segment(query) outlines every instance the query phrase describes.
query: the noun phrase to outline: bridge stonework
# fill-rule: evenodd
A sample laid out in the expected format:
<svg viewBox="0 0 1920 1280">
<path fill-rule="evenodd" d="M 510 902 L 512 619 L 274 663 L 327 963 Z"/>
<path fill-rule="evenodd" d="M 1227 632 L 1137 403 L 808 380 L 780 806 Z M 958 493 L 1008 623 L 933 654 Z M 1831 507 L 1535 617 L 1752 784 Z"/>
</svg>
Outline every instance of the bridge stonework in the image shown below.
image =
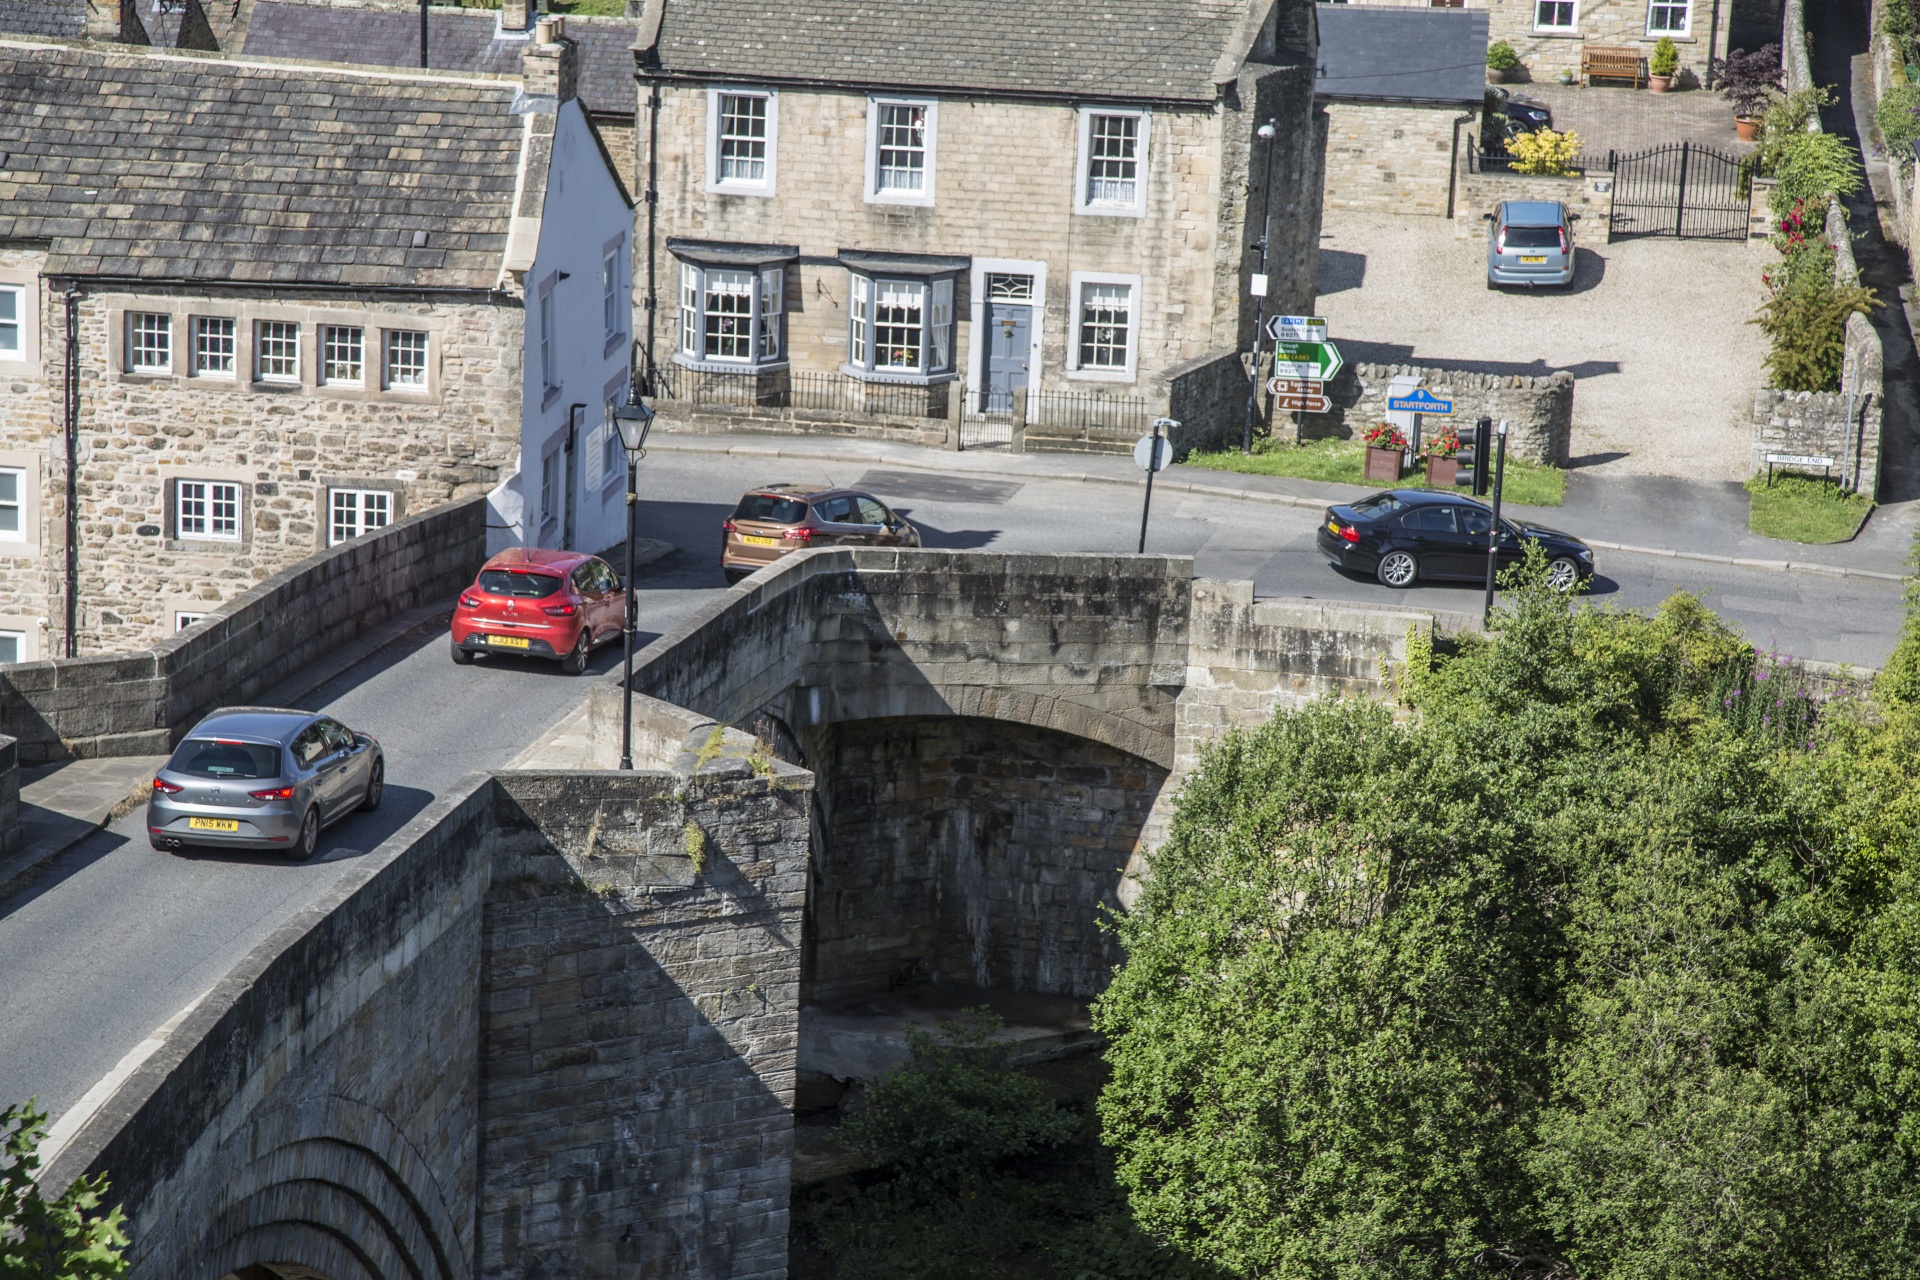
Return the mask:
<svg viewBox="0 0 1920 1280">
<path fill-rule="evenodd" d="M 130 1215 L 135 1280 L 215 1280 L 254 1265 L 336 1280 L 585 1276 L 640 1280 L 784 1277 L 801 1004 L 884 989 L 904 976 L 1080 999 L 1097 991 L 1116 958 L 1096 921 L 1121 903 L 1175 791 L 1211 736 L 1325 692 L 1380 693 L 1410 631 L 1432 628 L 1430 615 L 1253 600 L 1250 585 L 1193 580 L 1188 559 L 829 549 L 763 571 L 648 648 L 635 675 L 635 773 L 615 772 L 621 689 L 609 681 L 589 691 L 599 769 L 474 775 L 371 853 L 327 896 L 285 924 L 173 1026 L 48 1166 L 55 1191 L 83 1171 L 106 1171 Z"/>
</svg>

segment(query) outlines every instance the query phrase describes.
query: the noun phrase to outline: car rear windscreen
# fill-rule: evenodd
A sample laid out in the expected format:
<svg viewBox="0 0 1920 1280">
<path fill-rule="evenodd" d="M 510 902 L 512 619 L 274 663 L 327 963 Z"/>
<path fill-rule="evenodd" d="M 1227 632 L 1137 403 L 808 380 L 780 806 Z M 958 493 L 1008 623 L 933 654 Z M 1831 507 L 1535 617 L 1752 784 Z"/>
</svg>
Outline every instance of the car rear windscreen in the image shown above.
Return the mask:
<svg viewBox="0 0 1920 1280">
<path fill-rule="evenodd" d="M 1389 493 L 1382 493 L 1351 504 L 1351 508 L 1355 513 L 1364 517 L 1378 519 L 1403 508 L 1406 504 Z"/>
<path fill-rule="evenodd" d="M 797 499 L 768 494 L 749 494 L 742 498 L 733 515 L 734 519 L 772 522 L 777 523 L 798 523 L 806 519 L 808 509 L 806 503 Z"/>
<path fill-rule="evenodd" d="M 280 748 L 271 745 L 189 738 L 180 745 L 166 767 L 167 772 L 208 778 L 259 779 L 276 778 L 280 773 Z"/>
<path fill-rule="evenodd" d="M 1557 249 L 1559 245 L 1559 229 L 1553 226 L 1516 226 L 1510 225 L 1505 228 L 1505 246 L 1507 250 L 1547 248 Z"/>
<path fill-rule="evenodd" d="M 485 570 L 479 575 L 478 584 L 482 591 L 490 594 L 520 598 L 541 598 L 551 595 L 561 588 L 561 579 L 551 575 L 509 570 Z"/>
</svg>

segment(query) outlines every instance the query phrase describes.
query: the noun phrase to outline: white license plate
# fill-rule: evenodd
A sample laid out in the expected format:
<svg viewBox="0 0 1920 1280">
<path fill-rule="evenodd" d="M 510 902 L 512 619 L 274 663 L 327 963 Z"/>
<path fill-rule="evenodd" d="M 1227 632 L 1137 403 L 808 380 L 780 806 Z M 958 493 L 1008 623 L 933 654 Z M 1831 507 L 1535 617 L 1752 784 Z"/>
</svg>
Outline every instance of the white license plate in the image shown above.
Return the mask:
<svg viewBox="0 0 1920 1280">
<path fill-rule="evenodd" d="M 239 821 L 198 817 L 189 817 L 189 829 L 231 833 L 239 832 Z"/>
<path fill-rule="evenodd" d="M 1544 265 L 1547 257 L 1543 256 L 1523 256 L 1519 259 L 1522 264 L 1539 264 Z"/>
<path fill-rule="evenodd" d="M 779 540 L 772 537 L 752 535 L 741 535 L 741 541 L 747 545 L 763 547 L 774 547 L 779 545 Z"/>
<path fill-rule="evenodd" d="M 517 649 L 530 649 L 530 642 L 527 638 L 510 636 L 488 635 L 486 639 L 489 646 Z"/>
</svg>

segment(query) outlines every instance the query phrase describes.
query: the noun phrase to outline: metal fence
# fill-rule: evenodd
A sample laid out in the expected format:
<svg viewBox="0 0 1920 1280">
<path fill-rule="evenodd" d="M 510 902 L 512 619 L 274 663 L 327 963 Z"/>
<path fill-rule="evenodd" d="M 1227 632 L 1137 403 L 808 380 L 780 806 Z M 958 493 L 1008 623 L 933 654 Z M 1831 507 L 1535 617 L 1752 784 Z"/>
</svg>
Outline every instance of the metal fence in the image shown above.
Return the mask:
<svg viewBox="0 0 1920 1280">
<path fill-rule="evenodd" d="M 747 409 L 788 410 L 878 418 L 946 418 L 951 383 L 928 386 L 864 382 L 833 373 L 814 373 L 779 370 L 762 373 L 720 373 L 664 364 L 655 370 L 654 393 L 664 400 L 696 407 L 712 406 Z"/>
<path fill-rule="evenodd" d="M 1028 425 L 1038 433 L 1050 436 L 1070 435 L 1081 440 L 1130 440 L 1150 431 L 1153 420 L 1164 411 L 1163 406 L 1145 397 L 1109 397 L 1080 392 L 1041 391 L 1028 397 Z"/>
</svg>

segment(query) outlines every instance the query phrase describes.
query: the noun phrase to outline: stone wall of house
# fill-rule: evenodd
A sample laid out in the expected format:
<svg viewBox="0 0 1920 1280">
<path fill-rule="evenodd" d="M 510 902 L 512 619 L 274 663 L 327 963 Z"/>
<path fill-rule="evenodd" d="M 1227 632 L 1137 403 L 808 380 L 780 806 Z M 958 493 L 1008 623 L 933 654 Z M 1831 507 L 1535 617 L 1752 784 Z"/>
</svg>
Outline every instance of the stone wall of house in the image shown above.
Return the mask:
<svg viewBox="0 0 1920 1280">
<path fill-rule="evenodd" d="M 1508 448 L 1511 455 L 1560 467 L 1568 463 L 1575 377 L 1564 369 L 1544 376 L 1490 374 L 1433 367 L 1363 364 L 1344 367 L 1328 388 L 1335 407 L 1329 414 L 1302 414 L 1300 432 L 1302 439 L 1356 438 L 1369 427 L 1386 420 L 1388 389 L 1393 378 L 1412 375 L 1428 392 L 1453 401 L 1453 414 L 1444 419 L 1423 415 L 1422 430 L 1428 433 L 1449 422 L 1464 435 L 1481 415 L 1509 423 Z"/>
<path fill-rule="evenodd" d="M 156 290 L 148 293 L 87 292 L 81 303 L 80 650 L 91 654 L 139 648 L 173 632 L 177 613 L 202 614 L 327 545 L 326 495 L 332 487 L 385 490 L 395 516 L 488 491 L 517 465 L 524 313 L 515 302 L 282 292 L 269 300 L 235 291 L 188 294 Z M 64 443 L 59 419 L 64 322 L 60 299 L 49 288 L 40 292 L 42 367 L 24 413 L 8 413 L 6 447 L 38 455 L 42 478 L 37 557 L 0 561 L 0 603 L 25 611 L 35 604 L 48 620 L 42 653 L 59 652 L 63 637 Z M 180 480 L 234 481 L 241 485 L 240 537 L 228 540 L 178 539 L 173 487 Z M 301 382 L 283 387 L 252 380 L 252 322 L 269 319 L 301 323 Z M 382 329 L 426 330 L 429 337 L 430 384 L 425 395 L 380 388 L 379 335 Z M 175 374 L 154 376 L 126 372 L 125 324 L 129 310 L 171 314 Z M 196 315 L 235 317 L 237 378 L 186 377 L 191 318 Z M 365 387 L 326 386 L 319 375 L 316 348 L 320 325 L 361 325 L 365 331 Z"/>
<path fill-rule="evenodd" d="M 1536 0 L 1487 0 L 1490 42 L 1507 41 L 1518 53 L 1527 78 L 1536 81 L 1557 80 L 1563 69 L 1579 76 L 1582 45 L 1637 49 L 1643 59 L 1650 56 L 1658 35 L 1647 34 L 1648 10 L 1646 0 L 1583 0 L 1575 7 L 1576 29 L 1568 34 L 1535 31 Z M 1680 65 L 1704 79 L 1710 57 L 1725 57 L 1728 22 L 1725 0 L 1692 0 L 1689 35 L 1673 37 L 1680 54 Z"/>
<path fill-rule="evenodd" d="M 21 538 L 0 540 L 0 629 L 22 635 L 21 658 L 32 661 L 58 651 L 61 555 L 65 508 L 62 418 L 62 366 L 64 311 L 58 296 L 39 285 L 46 254 L 45 249 L 0 245 L 0 283 L 20 286 L 30 314 L 23 318 L 24 360 L 0 362 L 0 464 L 22 471 Z"/>
<path fill-rule="evenodd" d="M 1330 121 L 1323 207 L 1333 209 L 1445 217 L 1448 212 L 1448 195 L 1453 166 L 1454 119 L 1469 109 L 1465 107 L 1336 102 L 1325 107 Z"/>
<path fill-rule="evenodd" d="M 1466 149 L 1463 145 L 1457 181 L 1454 230 L 1455 238 L 1484 239 L 1487 233 L 1485 216 L 1494 212 L 1501 201 L 1552 201 L 1564 204 L 1570 213 L 1580 215 L 1573 228 L 1575 242 L 1608 243 L 1613 203 L 1613 173 L 1609 170 L 1591 170 L 1580 176 L 1555 177 L 1499 172 L 1470 173 L 1467 169 Z"/>
</svg>

